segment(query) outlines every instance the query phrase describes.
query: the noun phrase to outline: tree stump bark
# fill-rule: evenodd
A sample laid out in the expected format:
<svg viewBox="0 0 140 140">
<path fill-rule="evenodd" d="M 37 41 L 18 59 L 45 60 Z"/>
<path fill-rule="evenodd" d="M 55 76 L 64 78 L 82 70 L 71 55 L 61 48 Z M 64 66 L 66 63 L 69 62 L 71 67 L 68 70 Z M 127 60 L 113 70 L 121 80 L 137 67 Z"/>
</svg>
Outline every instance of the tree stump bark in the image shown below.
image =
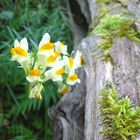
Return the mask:
<svg viewBox="0 0 140 140">
<path fill-rule="evenodd" d="M 140 52 L 140 45 L 133 42 L 125 38 L 116 39 L 111 51 L 111 55 L 115 62 L 115 66 L 110 67 L 110 64 L 108 64 L 103 61 L 98 57 L 93 56 L 93 53 L 100 52 L 100 48 L 97 48 L 97 42 L 101 39 L 96 36 L 90 36 L 84 37 L 86 30 L 77 24 L 73 17 L 70 17 L 70 22 L 72 26 L 76 32 L 73 32 L 75 37 L 75 44 L 80 44 L 74 48 L 82 51 L 83 58 L 84 62 L 83 68 L 80 69 L 79 72 L 81 83 L 76 85 L 71 92 L 63 96 L 59 102 L 55 105 L 49 109 L 49 117 L 53 120 L 54 124 L 53 140 L 102 140 L 102 136 L 99 131 L 103 129 L 100 121 L 99 112 L 99 106 L 98 102 L 100 89 L 104 86 L 105 82 L 110 78 L 116 86 L 120 96 L 121 97 L 128 95 L 136 106 L 140 105 Z M 81 10 L 81 14 L 83 15 L 87 25 L 94 23 L 100 9 L 95 0 L 73 0 L 69 3 L 75 3 L 79 5 Z M 140 1 L 136 0 L 116 0 L 116 2 L 106 4 L 108 7 L 112 7 L 119 5 L 124 8 L 131 12 L 138 18 L 140 18 L 140 11 L 139 9 L 140 5 Z M 68 8 L 72 13 L 72 9 L 71 4 L 68 4 Z M 112 8 L 112 11 L 115 12 L 114 9 Z M 82 36 L 84 38 L 81 40 Z M 139 140 L 140 138 L 136 138 Z M 119 12 L 119 10 L 116 11 Z"/>
</svg>

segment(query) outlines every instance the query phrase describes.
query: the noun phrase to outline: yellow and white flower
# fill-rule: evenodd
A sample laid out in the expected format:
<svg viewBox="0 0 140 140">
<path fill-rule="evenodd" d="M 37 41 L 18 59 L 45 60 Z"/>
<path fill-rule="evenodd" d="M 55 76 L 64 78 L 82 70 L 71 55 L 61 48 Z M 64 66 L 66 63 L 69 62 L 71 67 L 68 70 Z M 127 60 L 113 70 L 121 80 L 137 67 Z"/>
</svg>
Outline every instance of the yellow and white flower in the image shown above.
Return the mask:
<svg viewBox="0 0 140 140">
<path fill-rule="evenodd" d="M 82 53 L 78 50 L 76 53 L 74 60 L 74 68 L 76 69 L 80 67 L 81 67 L 82 61 Z"/>
<path fill-rule="evenodd" d="M 61 61 L 61 57 L 60 53 L 55 51 L 52 55 L 47 56 L 39 55 L 38 58 L 37 64 L 39 68 L 43 71 L 47 70 L 45 69 L 49 67 L 53 67 L 54 65 L 60 61 Z"/>
<path fill-rule="evenodd" d="M 55 66 L 55 64 L 59 62 L 61 60 L 61 56 L 59 52 L 55 51 L 53 55 L 50 55 L 50 56 L 46 58 L 46 63 L 47 67 L 51 67 Z"/>
<path fill-rule="evenodd" d="M 67 45 L 65 45 L 61 42 L 59 41 L 55 43 L 54 42 L 55 49 L 56 51 L 62 54 L 68 54 L 67 51 Z"/>
<path fill-rule="evenodd" d="M 61 62 L 56 63 L 54 67 L 51 69 L 45 72 L 45 76 L 50 78 L 51 77 L 53 81 L 62 81 L 63 80 L 62 76 L 65 72 L 64 65 L 65 63 L 63 61 L 59 61 Z"/>
<path fill-rule="evenodd" d="M 29 55 L 27 51 L 28 51 L 28 43 L 26 38 L 23 38 L 20 42 L 16 39 L 14 43 L 14 48 L 11 48 L 12 59 L 13 61 L 17 61 L 17 62 L 21 63 L 25 61 L 28 61 L 29 59 Z"/>
<path fill-rule="evenodd" d="M 71 90 L 70 86 L 66 85 L 62 85 L 64 86 L 60 86 L 58 89 L 58 92 L 62 94 L 63 95 L 67 93 Z"/>
<path fill-rule="evenodd" d="M 50 42 L 50 35 L 47 33 L 45 33 L 40 42 L 39 45 L 38 55 L 50 56 L 51 55 L 54 53 L 54 43 Z"/>
<path fill-rule="evenodd" d="M 77 74 L 73 73 L 69 74 L 69 75 L 66 82 L 68 85 L 73 85 L 77 83 L 80 83 L 80 79 L 79 79 Z"/>
<path fill-rule="evenodd" d="M 63 58 L 65 61 L 67 68 L 66 68 L 68 73 L 73 72 L 78 68 L 81 67 L 82 59 L 81 52 L 77 51 L 77 52 L 74 58 L 66 56 L 63 57 Z"/>
<path fill-rule="evenodd" d="M 74 58 L 69 56 L 67 52 L 67 45 L 65 45 L 61 42 L 59 41 L 55 43 L 50 42 L 50 35 L 47 33 L 45 33 L 40 42 L 39 45 L 37 56 L 31 55 L 28 51 L 28 43 L 26 38 L 23 38 L 20 42 L 16 39 L 14 43 L 14 48 L 11 49 L 12 56 L 12 60 L 17 61 L 25 71 L 27 75 L 26 79 L 30 82 L 30 91 L 29 98 L 35 98 L 38 100 L 42 99 L 41 92 L 43 88 L 43 82 L 44 82 L 50 79 L 57 82 L 59 86 L 58 90 L 61 94 L 65 95 L 64 94 L 70 91 L 70 85 L 73 85 L 77 83 L 80 83 L 80 80 L 75 72 L 77 68 L 81 67 L 82 61 L 81 51 L 77 51 Z M 65 84 L 63 83 L 66 82 Z"/>
<path fill-rule="evenodd" d="M 43 55 L 38 55 L 38 60 L 36 62 L 36 67 L 38 67 L 43 71 L 45 71 L 47 67 L 46 62 L 47 57 Z"/>
<path fill-rule="evenodd" d="M 42 99 L 41 92 L 43 88 L 43 85 L 41 83 L 37 83 L 31 90 L 29 96 L 29 98 L 34 98 L 38 100 L 41 100 Z"/>
<path fill-rule="evenodd" d="M 28 73 L 28 74 L 26 78 L 29 82 L 42 81 L 40 77 L 41 77 L 41 70 L 37 69 L 32 69 L 34 70 L 30 70 Z"/>
<path fill-rule="evenodd" d="M 72 71 L 76 70 L 74 68 L 74 59 L 72 57 L 64 56 L 63 55 L 63 59 L 65 63 L 66 67 L 66 72 L 69 73 L 70 69 Z"/>
</svg>

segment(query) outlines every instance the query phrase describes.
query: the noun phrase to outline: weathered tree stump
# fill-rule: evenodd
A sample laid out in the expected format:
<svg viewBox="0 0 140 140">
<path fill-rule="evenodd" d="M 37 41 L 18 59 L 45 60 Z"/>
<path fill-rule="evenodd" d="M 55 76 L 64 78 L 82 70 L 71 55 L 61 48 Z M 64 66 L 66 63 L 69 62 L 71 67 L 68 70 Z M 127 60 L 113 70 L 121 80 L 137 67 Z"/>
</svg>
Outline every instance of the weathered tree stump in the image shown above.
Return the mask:
<svg viewBox="0 0 140 140">
<path fill-rule="evenodd" d="M 100 131 L 102 128 L 99 115 L 99 106 L 98 102 L 100 90 L 108 79 L 113 81 L 116 86 L 120 96 L 121 97 L 128 95 L 132 100 L 135 105 L 140 105 L 140 56 L 140 45 L 129 40 L 125 38 L 116 39 L 111 51 L 111 55 L 115 63 L 111 68 L 110 65 L 103 61 L 98 57 L 93 56 L 93 53 L 100 51 L 97 47 L 97 42 L 101 39 L 96 36 L 88 36 L 84 38 L 85 30 L 79 30 L 83 27 L 76 25 L 76 21 L 70 16 L 70 22 L 72 26 L 76 32 L 73 32 L 75 37 L 75 43 L 77 47 L 74 48 L 82 51 L 84 63 L 83 68 L 80 69 L 79 72 L 81 83 L 76 85 L 71 92 L 63 96 L 59 102 L 51 108 L 49 110 L 49 115 L 52 120 L 54 124 L 53 140 L 101 140 L 102 138 Z M 69 2 L 79 4 L 82 13 L 86 21 L 87 25 L 93 23 L 98 15 L 99 9 L 100 11 L 100 6 L 96 4 L 95 0 L 73 0 Z M 121 5 L 121 7 L 126 9 L 134 14 L 138 19 L 140 16 L 140 11 L 139 9 L 140 5 L 140 1 L 136 0 L 119 0 L 116 2 L 110 3 L 106 6 L 112 7 L 115 5 Z M 77 7 L 70 7 L 71 4 L 68 4 L 68 10 L 72 11 L 72 9 Z"/>
</svg>

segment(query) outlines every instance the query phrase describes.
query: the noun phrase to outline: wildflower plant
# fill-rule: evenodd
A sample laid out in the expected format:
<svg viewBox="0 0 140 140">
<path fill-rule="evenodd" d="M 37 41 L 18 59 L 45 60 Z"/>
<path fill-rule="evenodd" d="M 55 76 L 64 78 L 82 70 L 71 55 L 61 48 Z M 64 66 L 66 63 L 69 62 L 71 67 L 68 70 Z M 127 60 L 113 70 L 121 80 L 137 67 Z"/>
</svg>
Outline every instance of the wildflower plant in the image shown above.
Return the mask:
<svg viewBox="0 0 140 140">
<path fill-rule="evenodd" d="M 78 74 L 76 74 L 76 69 L 80 67 L 81 67 L 82 58 L 81 53 L 79 50 L 76 53 L 74 58 L 70 55 L 68 54 L 67 49 L 67 45 L 66 45 L 59 41 L 54 43 L 50 41 L 50 35 L 47 33 L 45 33 L 40 42 L 38 48 L 37 52 L 29 53 L 28 48 L 28 43 L 26 38 L 21 39 L 20 43 L 17 39 L 16 39 L 14 43 L 14 48 L 11 48 L 11 52 L 12 56 L 11 60 L 13 61 L 17 61 L 20 65 L 21 68 L 23 68 L 26 74 L 26 78 L 29 83 L 30 83 L 29 88 L 29 98 L 34 98 L 39 100 L 42 99 L 41 92 L 43 89 L 43 83 L 50 79 L 57 83 L 59 87 L 58 90 L 60 93 L 64 94 L 69 91 L 70 91 L 71 87 L 69 86 L 75 85 L 75 84 L 80 82 L 80 79 L 78 78 Z"/>
</svg>

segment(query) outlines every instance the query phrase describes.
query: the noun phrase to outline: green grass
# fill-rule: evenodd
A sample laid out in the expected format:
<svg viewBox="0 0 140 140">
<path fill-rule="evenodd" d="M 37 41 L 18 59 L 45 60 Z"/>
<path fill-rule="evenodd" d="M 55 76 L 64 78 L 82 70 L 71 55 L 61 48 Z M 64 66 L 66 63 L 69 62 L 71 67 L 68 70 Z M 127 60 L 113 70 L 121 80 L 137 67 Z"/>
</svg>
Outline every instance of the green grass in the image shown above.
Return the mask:
<svg viewBox="0 0 140 140">
<path fill-rule="evenodd" d="M 39 42 L 43 34 L 47 32 L 51 35 L 52 41 L 57 41 L 59 40 L 67 44 L 69 52 L 73 51 L 72 50 L 72 35 L 71 30 L 66 17 L 67 13 L 66 14 L 65 3 L 62 1 L 57 2 L 56 0 L 24 0 L 26 1 L 20 0 L 15 1 L 9 0 L 2 0 L 0 3 L 0 51 L 0 132 L 1 140 L 9 139 L 12 140 L 26 140 L 24 139 L 36 140 L 40 138 L 50 140 L 52 135 L 52 126 L 51 122 L 48 117 L 47 108 L 56 103 L 61 97 L 57 91 L 57 86 L 51 81 L 47 81 L 43 95 L 43 100 L 41 101 L 32 100 L 28 99 L 28 84 L 25 79 L 25 75 L 23 69 L 17 68 L 18 64 L 10 61 L 11 57 L 10 50 L 13 46 L 13 43 L 16 38 L 20 39 L 24 36 L 28 38 L 29 46 L 30 50 L 37 48 Z"/>
</svg>

